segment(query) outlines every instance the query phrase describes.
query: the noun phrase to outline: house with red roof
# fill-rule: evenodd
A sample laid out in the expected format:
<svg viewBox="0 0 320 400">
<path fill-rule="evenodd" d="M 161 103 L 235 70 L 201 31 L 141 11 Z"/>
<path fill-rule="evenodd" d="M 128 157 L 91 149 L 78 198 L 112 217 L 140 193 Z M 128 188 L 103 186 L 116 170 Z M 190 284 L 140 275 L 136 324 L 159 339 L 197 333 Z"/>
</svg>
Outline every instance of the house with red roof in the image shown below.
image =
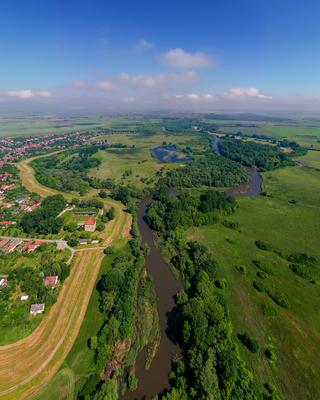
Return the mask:
<svg viewBox="0 0 320 400">
<path fill-rule="evenodd" d="M 10 253 L 14 251 L 22 242 L 23 241 L 19 239 L 15 239 L 13 240 L 12 240 L 10 244 L 5 251 L 5 253 L 9 254 Z"/>
<path fill-rule="evenodd" d="M 29 253 L 35 251 L 40 245 L 40 244 L 32 240 L 28 241 L 25 245 L 24 244 L 23 251 L 27 251 Z"/>
<path fill-rule="evenodd" d="M 84 226 L 84 230 L 88 232 L 94 232 L 96 229 L 96 218 L 92 216 L 90 216 L 85 222 Z"/>
</svg>

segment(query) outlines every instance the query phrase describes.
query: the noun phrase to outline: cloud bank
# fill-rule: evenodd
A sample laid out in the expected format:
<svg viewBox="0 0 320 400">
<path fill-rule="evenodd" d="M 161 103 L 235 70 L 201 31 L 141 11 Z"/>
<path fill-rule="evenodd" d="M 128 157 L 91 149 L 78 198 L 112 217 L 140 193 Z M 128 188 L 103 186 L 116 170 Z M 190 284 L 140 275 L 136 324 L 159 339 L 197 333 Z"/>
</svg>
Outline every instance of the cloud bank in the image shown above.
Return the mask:
<svg viewBox="0 0 320 400">
<path fill-rule="evenodd" d="M 52 96 L 52 93 L 49 91 L 34 91 L 30 89 L 24 89 L 20 90 L 10 90 L 7 92 L 8 96 L 13 97 L 15 97 L 21 99 L 29 99 L 37 97 L 43 98 L 47 98 Z"/>
</svg>

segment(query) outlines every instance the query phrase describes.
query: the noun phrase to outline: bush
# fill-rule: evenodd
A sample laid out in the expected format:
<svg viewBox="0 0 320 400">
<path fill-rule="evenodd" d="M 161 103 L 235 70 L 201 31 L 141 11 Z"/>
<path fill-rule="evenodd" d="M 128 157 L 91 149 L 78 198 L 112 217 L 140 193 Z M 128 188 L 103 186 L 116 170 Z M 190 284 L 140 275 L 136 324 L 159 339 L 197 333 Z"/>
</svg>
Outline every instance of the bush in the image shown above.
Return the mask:
<svg viewBox="0 0 320 400">
<path fill-rule="evenodd" d="M 225 288 L 227 284 L 225 279 L 216 279 L 215 282 L 216 287 L 220 289 L 224 289 Z"/>
<path fill-rule="evenodd" d="M 236 266 L 236 270 L 244 274 L 246 273 L 246 267 L 242 265 L 238 265 L 240 266 Z"/>
<path fill-rule="evenodd" d="M 258 352 L 260 348 L 259 343 L 255 339 L 250 337 L 247 333 L 242 333 L 244 334 L 238 334 L 238 337 L 241 342 L 253 353 L 257 353 Z"/>
<path fill-rule="evenodd" d="M 273 275 L 273 271 L 271 267 L 266 264 L 265 262 L 258 260 L 253 260 L 254 265 L 261 270 L 267 274 L 272 275 Z"/>
<path fill-rule="evenodd" d="M 258 271 L 257 274 L 258 277 L 262 279 L 266 279 L 268 276 L 268 274 L 263 271 Z"/>
<path fill-rule="evenodd" d="M 260 240 L 256 240 L 255 243 L 256 246 L 260 249 L 266 251 L 271 250 L 271 247 L 267 244 L 264 242 Z"/>
<path fill-rule="evenodd" d="M 267 359 L 272 362 L 275 362 L 276 360 L 277 359 L 275 350 L 273 346 L 272 345 L 268 345 L 265 350 L 264 353 Z"/>
<path fill-rule="evenodd" d="M 113 254 L 115 250 L 113 246 L 109 246 L 104 249 L 104 254 L 109 255 Z"/>
<path fill-rule="evenodd" d="M 299 276 L 304 279 L 309 280 L 311 279 L 311 276 L 306 266 L 295 264 L 291 264 L 289 267 L 293 272 Z"/>
<path fill-rule="evenodd" d="M 283 294 L 279 292 L 273 292 L 269 291 L 269 293 L 268 293 L 270 297 L 275 303 L 284 308 L 289 308 L 289 301 L 287 297 Z"/>
<path fill-rule="evenodd" d="M 222 225 L 223 225 L 228 228 L 236 230 L 239 229 L 240 225 L 240 224 L 236 222 L 233 222 L 225 220 L 223 222 L 222 220 Z"/>
<path fill-rule="evenodd" d="M 253 285 L 255 289 L 256 289 L 260 292 L 264 293 L 268 293 L 268 289 L 261 283 L 263 282 L 257 281 L 253 281 Z"/>
</svg>

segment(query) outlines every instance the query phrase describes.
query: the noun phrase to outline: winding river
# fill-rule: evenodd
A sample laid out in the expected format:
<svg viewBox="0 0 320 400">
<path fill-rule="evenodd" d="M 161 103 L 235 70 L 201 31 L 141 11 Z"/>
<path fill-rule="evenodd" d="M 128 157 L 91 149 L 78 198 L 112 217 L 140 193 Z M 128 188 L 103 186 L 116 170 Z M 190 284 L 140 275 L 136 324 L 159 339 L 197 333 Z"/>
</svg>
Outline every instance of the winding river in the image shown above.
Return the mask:
<svg viewBox="0 0 320 400">
<path fill-rule="evenodd" d="M 149 399 L 161 392 L 169 387 L 168 380 L 168 374 L 171 369 L 171 361 L 174 356 L 180 354 L 180 348 L 174 341 L 171 334 L 173 328 L 170 322 L 174 320 L 174 310 L 175 306 L 174 297 L 178 291 L 182 289 L 182 283 L 174 277 L 169 267 L 164 260 L 159 249 L 155 244 L 153 233 L 144 220 L 144 216 L 148 205 L 152 199 L 147 198 L 140 204 L 138 215 L 138 223 L 139 229 L 143 242 L 148 244 L 150 251 L 147 257 L 145 266 L 148 273 L 152 278 L 156 295 L 158 301 L 157 305 L 159 317 L 160 341 L 157 352 L 153 360 L 149 369 L 145 371 L 146 350 L 142 351 L 139 355 L 136 364 L 136 375 L 139 380 L 139 384 L 138 389 L 131 393 L 127 393 L 125 398 L 131 400 L 140 399 Z"/>
<path fill-rule="evenodd" d="M 146 198 L 140 205 L 138 215 L 138 223 L 139 229 L 143 242 L 148 244 L 150 251 L 147 257 L 145 266 L 148 274 L 152 277 L 158 302 L 157 306 L 159 315 L 160 343 L 156 354 L 148 371 L 145 369 L 146 349 L 139 354 L 136 364 L 136 375 L 139 381 L 138 389 L 133 392 L 126 394 L 125 399 L 132 400 L 148 400 L 169 387 L 168 379 L 168 375 L 171 369 L 171 361 L 174 356 L 181 353 L 179 346 L 173 341 L 171 332 L 173 331 L 172 322 L 174 319 L 174 310 L 175 306 L 174 297 L 178 291 L 182 289 L 182 283 L 174 277 L 169 267 L 164 260 L 160 251 L 155 244 L 153 233 L 144 220 L 144 216 L 148 205 L 151 201 L 151 198 Z M 255 167 L 248 168 L 250 175 L 250 179 L 249 183 L 240 185 L 229 190 L 229 193 L 235 196 L 253 196 L 261 193 L 262 185 L 262 178 Z M 213 149 L 220 157 L 219 144 L 219 138 L 215 135 L 212 140 Z"/>
</svg>

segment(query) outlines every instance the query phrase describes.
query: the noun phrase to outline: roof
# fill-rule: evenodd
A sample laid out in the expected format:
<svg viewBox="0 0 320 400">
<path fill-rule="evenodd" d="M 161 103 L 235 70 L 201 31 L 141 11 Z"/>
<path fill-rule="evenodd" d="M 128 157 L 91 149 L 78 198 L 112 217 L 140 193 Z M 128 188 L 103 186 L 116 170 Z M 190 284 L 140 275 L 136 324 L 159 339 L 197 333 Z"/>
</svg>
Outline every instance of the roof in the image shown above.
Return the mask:
<svg viewBox="0 0 320 400">
<path fill-rule="evenodd" d="M 41 312 L 43 312 L 45 307 L 45 304 L 41 303 L 39 304 L 32 304 L 30 308 L 30 313 Z"/>
<path fill-rule="evenodd" d="M 58 276 L 56 275 L 52 276 L 48 276 L 44 278 L 44 285 L 47 286 L 55 286 L 57 284 L 58 280 Z"/>
<path fill-rule="evenodd" d="M 85 225 L 95 225 L 96 223 L 96 218 L 92 216 L 90 217 L 89 217 L 85 223 Z"/>
</svg>

